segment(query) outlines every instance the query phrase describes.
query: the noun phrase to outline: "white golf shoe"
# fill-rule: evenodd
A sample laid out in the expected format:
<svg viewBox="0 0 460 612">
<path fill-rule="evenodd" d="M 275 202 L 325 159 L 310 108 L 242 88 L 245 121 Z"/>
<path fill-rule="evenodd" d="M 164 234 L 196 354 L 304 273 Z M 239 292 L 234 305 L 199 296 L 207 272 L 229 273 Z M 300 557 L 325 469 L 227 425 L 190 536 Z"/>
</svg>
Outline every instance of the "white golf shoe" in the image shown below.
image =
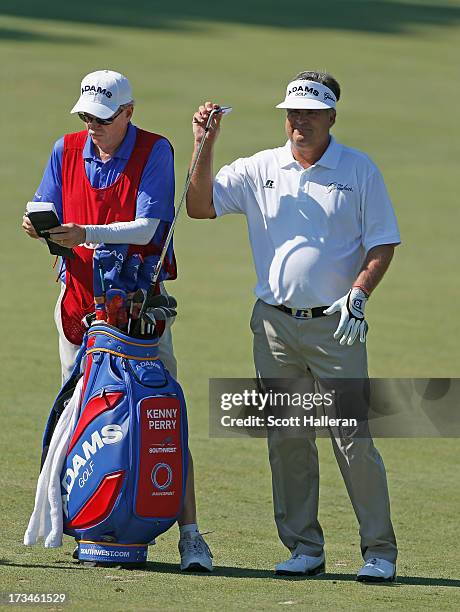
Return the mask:
<svg viewBox="0 0 460 612">
<path fill-rule="evenodd" d="M 293 553 L 290 559 L 284 562 L 277 564 L 275 568 L 275 573 L 278 575 L 297 575 L 312 576 L 324 573 L 325 571 L 325 558 L 324 553 L 319 557 L 315 557 L 303 554 Z"/>
<path fill-rule="evenodd" d="M 212 554 L 207 544 L 200 533 L 192 533 L 188 532 L 181 536 L 178 546 L 181 558 L 180 567 L 181 571 L 213 572 Z"/>
<path fill-rule="evenodd" d="M 359 571 L 357 575 L 357 581 L 373 583 L 392 582 L 396 580 L 396 566 L 395 564 L 384 559 L 376 558 L 368 559 Z"/>
</svg>

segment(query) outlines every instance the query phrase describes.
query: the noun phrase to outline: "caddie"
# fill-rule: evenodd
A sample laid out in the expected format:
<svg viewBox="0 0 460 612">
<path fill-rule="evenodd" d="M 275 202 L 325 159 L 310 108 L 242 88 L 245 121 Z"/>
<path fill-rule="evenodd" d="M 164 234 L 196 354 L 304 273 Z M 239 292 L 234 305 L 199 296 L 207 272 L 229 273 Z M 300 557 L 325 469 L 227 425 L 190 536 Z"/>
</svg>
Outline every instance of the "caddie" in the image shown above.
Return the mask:
<svg viewBox="0 0 460 612">
<path fill-rule="evenodd" d="M 59 348 L 63 382 L 70 374 L 85 331 L 80 319 L 93 309 L 93 250 L 98 243 L 139 245 L 139 252 L 146 256 L 160 253 L 164 240 L 174 216 L 174 166 L 172 146 L 165 137 L 137 128 L 131 121 L 134 110 L 134 100 L 130 83 L 126 77 L 112 70 L 97 70 L 82 79 L 79 98 L 71 111 L 83 121 L 85 130 L 63 136 L 55 144 L 34 201 L 53 202 L 61 225 L 50 231 L 52 241 L 75 250 L 75 259 L 66 259 L 60 273 L 61 291 L 55 308 L 55 320 L 59 335 Z M 180 534 L 179 548 L 182 570 L 212 571 L 212 555 L 197 527 L 192 458 L 189 454 L 189 469 L 184 508 L 179 520 Z M 170 322 L 160 339 L 159 356 L 172 375 L 176 378 L 176 362 L 173 351 Z M 172 245 L 167 254 L 161 280 L 177 278 Z M 39 238 L 25 215 L 21 226 L 30 237 Z"/>
<path fill-rule="evenodd" d="M 212 219 L 233 213 L 245 214 L 257 277 L 256 300 L 251 320 L 256 373 L 260 379 L 301 378 L 314 388 L 325 379 L 367 379 L 366 332 L 365 307 L 369 297 L 387 270 L 400 237 L 394 212 L 381 173 L 365 153 L 338 143 L 329 133 L 336 120 L 336 105 L 340 98 L 340 85 L 330 74 L 308 71 L 299 73 L 288 85 L 285 98 L 277 107 L 286 111 L 285 127 L 288 140 L 284 146 L 262 151 L 224 166 L 213 179 L 212 172 L 213 148 L 219 133 L 221 116 L 217 115 L 207 138 L 187 196 L 187 210 L 190 217 Z M 275 520 L 280 538 L 291 554 L 289 559 L 276 565 L 276 573 L 290 575 L 315 575 L 325 571 L 324 537 L 318 518 L 319 474 L 315 436 L 291 437 L 274 428 L 268 430 L 269 461 L 271 466 Z M 396 574 L 397 545 L 390 517 L 390 504 L 384 465 L 364 421 L 354 432 L 331 427 L 330 431 L 334 452 L 360 526 L 361 548 L 364 564 L 358 572 L 356 580 L 370 582 L 393 581 Z M 204 136 L 204 128 L 210 112 L 219 105 L 208 101 L 199 107 L 192 118 L 195 151 Z"/>
</svg>

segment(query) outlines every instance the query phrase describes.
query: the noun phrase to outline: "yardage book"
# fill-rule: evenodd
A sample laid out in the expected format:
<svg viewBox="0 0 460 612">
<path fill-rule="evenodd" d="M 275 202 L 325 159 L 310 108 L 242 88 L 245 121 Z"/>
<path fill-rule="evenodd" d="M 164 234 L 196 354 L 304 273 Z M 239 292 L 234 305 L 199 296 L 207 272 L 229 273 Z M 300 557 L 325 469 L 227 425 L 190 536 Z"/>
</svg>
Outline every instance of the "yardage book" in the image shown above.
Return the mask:
<svg viewBox="0 0 460 612">
<path fill-rule="evenodd" d="M 26 213 L 38 235 L 45 240 L 51 254 L 71 258 L 75 257 L 73 250 L 62 246 L 50 240 L 48 230 L 60 225 L 55 208 L 54 203 L 50 202 L 28 202 L 26 208 Z"/>
</svg>

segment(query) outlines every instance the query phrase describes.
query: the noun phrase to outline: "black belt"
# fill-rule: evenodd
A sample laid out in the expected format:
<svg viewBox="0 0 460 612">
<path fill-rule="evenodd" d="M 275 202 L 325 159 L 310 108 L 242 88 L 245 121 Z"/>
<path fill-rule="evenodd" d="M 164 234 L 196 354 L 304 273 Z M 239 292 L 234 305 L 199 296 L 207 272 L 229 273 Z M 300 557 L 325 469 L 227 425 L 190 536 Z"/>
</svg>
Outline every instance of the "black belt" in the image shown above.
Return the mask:
<svg viewBox="0 0 460 612">
<path fill-rule="evenodd" d="M 329 307 L 325 306 L 311 308 L 307 309 L 300 309 L 290 308 L 283 305 L 272 305 L 277 309 L 296 318 L 305 319 L 318 318 L 316 317 L 326 316 L 323 311 Z"/>
</svg>

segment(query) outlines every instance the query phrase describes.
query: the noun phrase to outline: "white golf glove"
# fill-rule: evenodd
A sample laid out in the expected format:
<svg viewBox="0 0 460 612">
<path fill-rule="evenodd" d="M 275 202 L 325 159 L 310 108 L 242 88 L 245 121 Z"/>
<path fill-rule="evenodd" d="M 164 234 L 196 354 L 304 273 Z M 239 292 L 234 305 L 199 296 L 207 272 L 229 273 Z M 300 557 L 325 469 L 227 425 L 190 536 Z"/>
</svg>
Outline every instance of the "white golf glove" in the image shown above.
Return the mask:
<svg viewBox="0 0 460 612">
<path fill-rule="evenodd" d="M 324 315 L 330 315 L 336 312 L 341 312 L 340 322 L 333 336 L 335 340 L 340 337 L 339 343 L 342 345 L 346 344 L 352 345 L 359 334 L 360 342 L 365 343 L 368 326 L 364 318 L 364 310 L 369 296 L 359 287 L 352 287 L 349 293 L 335 301 L 328 309 L 324 310 Z"/>
</svg>

